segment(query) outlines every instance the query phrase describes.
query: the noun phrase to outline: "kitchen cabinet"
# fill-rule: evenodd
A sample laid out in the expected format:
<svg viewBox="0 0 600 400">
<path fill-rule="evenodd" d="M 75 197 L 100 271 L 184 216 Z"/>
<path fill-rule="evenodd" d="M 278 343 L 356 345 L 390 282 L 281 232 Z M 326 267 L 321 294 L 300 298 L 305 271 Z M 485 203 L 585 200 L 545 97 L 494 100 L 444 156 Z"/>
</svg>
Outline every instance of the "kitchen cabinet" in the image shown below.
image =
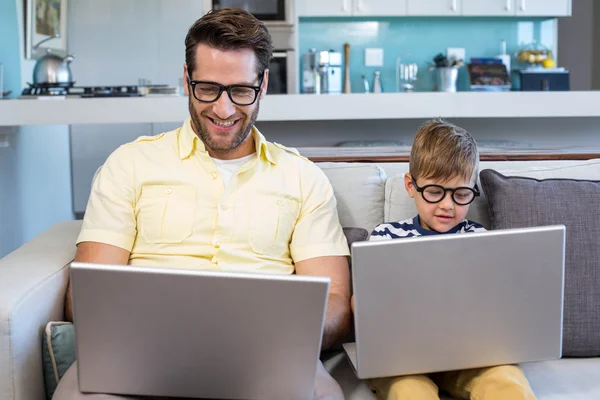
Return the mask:
<svg viewBox="0 0 600 400">
<path fill-rule="evenodd" d="M 334 17 L 339 16 L 352 16 L 353 8 L 353 0 L 297 0 L 296 12 L 299 17 L 311 17 L 330 16 Z"/>
<path fill-rule="evenodd" d="M 462 0 L 462 15 L 469 16 L 512 16 L 516 15 L 517 1 L 521 0 Z"/>
<path fill-rule="evenodd" d="M 571 15 L 571 4 L 572 0 L 461 0 L 462 15 L 467 16 L 549 16 L 554 17 Z"/>
<path fill-rule="evenodd" d="M 354 0 L 354 4 L 353 15 L 358 16 L 403 16 L 407 15 L 407 0 Z"/>
<path fill-rule="evenodd" d="M 571 16 L 572 12 L 572 0 L 517 0 L 516 15 L 521 16 Z"/>
<path fill-rule="evenodd" d="M 298 0 L 297 5 L 296 12 L 299 17 L 312 17 L 327 16 L 331 17 L 346 16 L 403 16 L 407 14 L 407 0 Z"/>
<path fill-rule="evenodd" d="M 407 0 L 407 13 L 411 16 L 457 16 L 461 15 L 461 6 L 462 0 Z M 483 2 L 487 0 L 479 0 Z"/>
</svg>

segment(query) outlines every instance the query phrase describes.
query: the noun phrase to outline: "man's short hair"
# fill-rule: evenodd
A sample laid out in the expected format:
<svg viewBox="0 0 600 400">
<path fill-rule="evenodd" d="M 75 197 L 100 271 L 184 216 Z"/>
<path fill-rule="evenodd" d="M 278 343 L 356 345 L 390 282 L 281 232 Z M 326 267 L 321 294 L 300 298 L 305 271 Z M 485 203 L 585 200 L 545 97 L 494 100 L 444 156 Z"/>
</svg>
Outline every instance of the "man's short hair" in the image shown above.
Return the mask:
<svg viewBox="0 0 600 400">
<path fill-rule="evenodd" d="M 410 173 L 415 180 L 419 178 L 444 181 L 460 177 L 470 181 L 477 173 L 479 166 L 479 152 L 474 138 L 464 129 L 450 123 L 439 119 L 428 122 L 417 131 L 411 151 L 409 166 Z"/>
<path fill-rule="evenodd" d="M 225 8 L 217 10 L 212 10 L 194 23 L 189 30 L 185 40 L 186 50 L 185 54 L 186 62 L 190 76 L 196 67 L 195 62 L 196 50 L 199 44 L 205 44 L 213 48 L 223 51 L 246 49 L 253 50 L 257 59 L 256 72 L 259 76 L 267 69 L 273 53 L 273 44 L 271 36 L 263 22 L 244 10 L 238 9 Z"/>
</svg>

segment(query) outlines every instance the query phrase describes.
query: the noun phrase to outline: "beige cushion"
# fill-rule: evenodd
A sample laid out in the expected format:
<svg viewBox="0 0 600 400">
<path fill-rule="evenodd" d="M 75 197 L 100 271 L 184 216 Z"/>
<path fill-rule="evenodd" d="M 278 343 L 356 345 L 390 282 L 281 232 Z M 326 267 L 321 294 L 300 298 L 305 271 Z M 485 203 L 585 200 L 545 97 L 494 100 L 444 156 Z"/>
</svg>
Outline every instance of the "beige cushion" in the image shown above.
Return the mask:
<svg viewBox="0 0 600 400">
<path fill-rule="evenodd" d="M 358 227 L 365 228 L 370 232 L 374 227 L 383 222 L 384 195 L 386 176 L 383 170 L 375 164 L 365 163 L 318 163 L 317 165 L 322 169 L 329 179 L 333 187 L 337 202 L 340 221 L 343 227 Z"/>
<path fill-rule="evenodd" d="M 600 158 L 586 161 L 535 161 L 507 162 L 503 161 L 495 162 L 482 162 L 479 169 L 493 169 L 507 176 L 520 176 L 541 179 L 553 178 L 600 179 Z M 394 167 L 397 174 L 389 178 L 386 183 L 385 194 L 386 201 L 384 218 L 386 222 L 403 220 L 412 217 L 417 214 L 414 202 L 405 191 L 403 177 L 408 170 L 408 163 L 403 163 L 404 169 L 400 170 L 398 164 Z M 476 199 L 471 206 L 467 218 L 480 223 L 489 229 L 490 225 L 487 202 L 483 193 L 482 196 Z"/>
</svg>

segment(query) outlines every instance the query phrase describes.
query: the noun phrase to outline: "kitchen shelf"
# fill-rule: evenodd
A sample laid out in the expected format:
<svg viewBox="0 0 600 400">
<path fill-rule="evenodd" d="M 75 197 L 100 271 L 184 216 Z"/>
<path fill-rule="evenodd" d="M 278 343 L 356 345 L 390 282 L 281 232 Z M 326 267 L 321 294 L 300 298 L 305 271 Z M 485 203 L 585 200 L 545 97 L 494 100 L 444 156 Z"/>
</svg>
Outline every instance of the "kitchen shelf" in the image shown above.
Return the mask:
<svg viewBox="0 0 600 400">
<path fill-rule="evenodd" d="M 262 103 L 258 121 L 315 121 L 397 119 L 426 119 L 434 117 L 455 118 L 497 118 L 600 117 L 600 91 L 576 92 L 517 92 L 495 93 L 470 92 L 448 93 L 396 93 L 328 95 L 267 95 Z M 93 124 L 114 123 L 165 123 L 180 122 L 188 117 L 188 98 L 180 96 L 134 98 L 110 98 L 22 99 L 0 101 L 0 126 Z"/>
</svg>

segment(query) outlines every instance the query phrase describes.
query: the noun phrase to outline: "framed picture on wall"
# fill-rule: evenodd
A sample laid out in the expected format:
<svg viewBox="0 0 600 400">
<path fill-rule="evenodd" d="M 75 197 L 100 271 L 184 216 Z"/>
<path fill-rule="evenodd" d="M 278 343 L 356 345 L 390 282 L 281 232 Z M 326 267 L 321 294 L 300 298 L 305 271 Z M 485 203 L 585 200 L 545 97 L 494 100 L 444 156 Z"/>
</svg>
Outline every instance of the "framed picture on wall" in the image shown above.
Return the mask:
<svg viewBox="0 0 600 400">
<path fill-rule="evenodd" d="M 36 59 L 41 57 L 49 50 L 60 56 L 65 56 L 67 53 L 67 0 L 24 0 L 25 30 L 25 58 L 30 59 Z"/>
</svg>

